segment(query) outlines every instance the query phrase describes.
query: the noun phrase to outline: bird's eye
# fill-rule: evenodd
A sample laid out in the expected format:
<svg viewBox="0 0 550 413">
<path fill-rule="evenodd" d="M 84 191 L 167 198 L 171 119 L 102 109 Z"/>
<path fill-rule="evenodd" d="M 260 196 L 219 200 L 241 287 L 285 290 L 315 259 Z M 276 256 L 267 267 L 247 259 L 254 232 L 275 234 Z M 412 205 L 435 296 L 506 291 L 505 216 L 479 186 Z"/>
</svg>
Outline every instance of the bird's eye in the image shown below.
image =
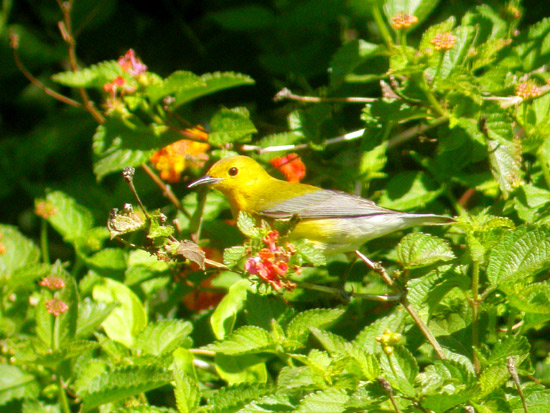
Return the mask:
<svg viewBox="0 0 550 413">
<path fill-rule="evenodd" d="M 238 169 L 239 168 L 234 167 L 230 168 L 228 172 L 230 176 L 236 176 L 238 173 Z"/>
</svg>

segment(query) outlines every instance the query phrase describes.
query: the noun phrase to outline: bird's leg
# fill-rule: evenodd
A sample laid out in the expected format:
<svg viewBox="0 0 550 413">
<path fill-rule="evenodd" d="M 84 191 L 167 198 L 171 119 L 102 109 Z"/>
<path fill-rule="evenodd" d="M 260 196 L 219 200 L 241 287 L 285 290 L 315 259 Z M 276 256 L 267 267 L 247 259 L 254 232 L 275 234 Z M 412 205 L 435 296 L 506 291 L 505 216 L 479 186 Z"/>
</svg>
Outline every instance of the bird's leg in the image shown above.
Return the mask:
<svg viewBox="0 0 550 413">
<path fill-rule="evenodd" d="M 345 253 L 349 260 L 349 263 L 347 267 L 343 277 L 341 277 L 337 285 L 337 287 L 343 290 L 344 290 L 345 285 L 353 267 L 356 262 L 358 257 L 355 254 L 351 253 Z"/>
</svg>

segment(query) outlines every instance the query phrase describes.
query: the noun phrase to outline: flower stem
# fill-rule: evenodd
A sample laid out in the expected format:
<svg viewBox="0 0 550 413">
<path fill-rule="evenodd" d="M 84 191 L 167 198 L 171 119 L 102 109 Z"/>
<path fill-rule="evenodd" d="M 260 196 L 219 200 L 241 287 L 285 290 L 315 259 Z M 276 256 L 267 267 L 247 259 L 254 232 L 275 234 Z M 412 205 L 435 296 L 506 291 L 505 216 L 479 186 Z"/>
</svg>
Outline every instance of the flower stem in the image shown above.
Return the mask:
<svg viewBox="0 0 550 413">
<path fill-rule="evenodd" d="M 475 350 L 479 347 L 479 327 L 478 323 L 479 319 L 479 307 L 480 303 L 479 288 L 479 262 L 474 261 L 472 271 L 472 299 L 471 303 L 472 309 L 472 344 L 474 349 L 473 354 L 474 367 L 476 374 L 479 374 L 481 370 L 481 366 L 480 361 Z"/>
<path fill-rule="evenodd" d="M 380 9 L 377 5 L 373 5 L 371 11 L 376 24 L 380 31 L 380 33 L 386 43 L 388 49 L 392 49 L 393 45 L 393 41 L 390 33 L 386 25 L 382 15 Z"/>
</svg>

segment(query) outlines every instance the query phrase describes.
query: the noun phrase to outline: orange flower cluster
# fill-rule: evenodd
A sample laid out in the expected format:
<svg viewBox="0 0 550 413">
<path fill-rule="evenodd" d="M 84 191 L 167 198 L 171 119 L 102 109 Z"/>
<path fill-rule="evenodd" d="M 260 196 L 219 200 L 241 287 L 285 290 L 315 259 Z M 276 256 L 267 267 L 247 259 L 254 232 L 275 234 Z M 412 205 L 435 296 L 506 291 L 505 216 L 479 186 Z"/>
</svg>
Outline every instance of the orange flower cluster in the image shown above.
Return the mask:
<svg viewBox="0 0 550 413">
<path fill-rule="evenodd" d="M 52 276 L 54 277 L 45 277 L 40 283 L 40 285 L 47 288 L 51 290 L 62 289 L 66 286 L 64 280 L 59 277 Z"/>
<path fill-rule="evenodd" d="M 441 50 L 449 50 L 453 48 L 456 42 L 456 36 L 455 36 L 448 32 L 438 34 L 432 38 L 430 42 L 434 47 L 434 49 L 438 51 Z"/>
<path fill-rule="evenodd" d="M 285 175 L 286 179 L 290 182 L 298 183 L 302 179 L 306 176 L 306 169 L 300 157 L 296 153 L 292 153 L 282 157 L 277 157 L 270 160 L 271 165 L 277 168 Z"/>
<path fill-rule="evenodd" d="M 394 29 L 398 30 L 410 28 L 410 27 L 418 22 L 418 18 L 416 16 L 406 13 L 400 13 L 392 17 L 392 22 L 391 24 Z"/>
<path fill-rule="evenodd" d="M 154 165 L 156 169 L 160 171 L 161 178 L 172 183 L 179 181 L 182 173 L 188 166 L 197 167 L 202 167 L 208 159 L 206 152 L 210 147 L 210 144 L 187 140 L 181 140 L 165 147 L 153 154 L 150 160 Z M 197 139 L 206 141 L 208 138 L 208 133 L 198 125 L 197 127 L 185 130 L 184 134 L 190 134 Z"/>
<path fill-rule="evenodd" d="M 45 219 L 49 218 L 49 217 L 57 214 L 57 210 L 54 206 L 47 202 L 38 202 L 35 207 L 35 214 Z"/>
<path fill-rule="evenodd" d="M 515 91 L 515 95 L 520 97 L 526 100 L 534 98 L 539 97 L 542 93 L 540 89 L 534 82 L 530 81 L 526 81 L 521 83 L 516 86 Z"/>
<path fill-rule="evenodd" d="M 57 317 L 68 310 L 69 309 L 68 305 L 64 302 L 58 299 L 54 299 L 47 301 L 45 304 L 48 313 L 49 313 Z"/>
<path fill-rule="evenodd" d="M 132 93 L 136 91 L 136 87 L 131 86 L 127 84 L 125 79 L 121 76 L 118 76 L 111 82 L 104 84 L 103 89 L 106 92 L 111 94 L 113 98 L 115 97 L 118 92 L 123 93 Z"/>
<path fill-rule="evenodd" d="M 295 251 L 291 244 L 287 244 L 288 251 L 276 244 L 279 237 L 278 231 L 274 230 L 266 235 L 263 239 L 264 244 L 268 247 L 259 251 L 258 256 L 249 258 L 245 265 L 246 271 L 253 275 L 258 275 L 261 279 L 269 284 L 277 291 L 283 288 L 291 292 L 297 285 L 285 277 L 289 269 L 288 261 Z M 299 274 L 300 268 L 296 266 L 291 267 Z"/>
</svg>

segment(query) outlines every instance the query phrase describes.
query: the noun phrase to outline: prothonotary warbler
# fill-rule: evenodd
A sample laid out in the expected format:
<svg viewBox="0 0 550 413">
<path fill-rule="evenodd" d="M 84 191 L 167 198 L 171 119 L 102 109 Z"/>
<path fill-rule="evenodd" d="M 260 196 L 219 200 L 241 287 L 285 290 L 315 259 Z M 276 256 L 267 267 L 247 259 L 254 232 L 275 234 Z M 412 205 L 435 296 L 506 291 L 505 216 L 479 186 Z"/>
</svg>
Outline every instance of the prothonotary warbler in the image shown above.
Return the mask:
<svg viewBox="0 0 550 413">
<path fill-rule="evenodd" d="M 242 211 L 267 221 L 296 219 L 297 223 L 289 235 L 289 239 L 307 239 L 316 243 L 328 254 L 354 251 L 367 241 L 400 230 L 419 225 L 439 225 L 453 223 L 453 219 L 445 216 L 430 214 L 418 214 L 395 211 L 378 206 L 373 201 L 354 195 L 339 191 L 324 189 L 305 184 L 282 181 L 271 176 L 254 160 L 245 156 L 235 156 L 220 160 L 211 167 L 205 176 L 191 183 L 188 188 L 208 184 L 223 194 L 229 202 L 234 216 Z"/>
</svg>

